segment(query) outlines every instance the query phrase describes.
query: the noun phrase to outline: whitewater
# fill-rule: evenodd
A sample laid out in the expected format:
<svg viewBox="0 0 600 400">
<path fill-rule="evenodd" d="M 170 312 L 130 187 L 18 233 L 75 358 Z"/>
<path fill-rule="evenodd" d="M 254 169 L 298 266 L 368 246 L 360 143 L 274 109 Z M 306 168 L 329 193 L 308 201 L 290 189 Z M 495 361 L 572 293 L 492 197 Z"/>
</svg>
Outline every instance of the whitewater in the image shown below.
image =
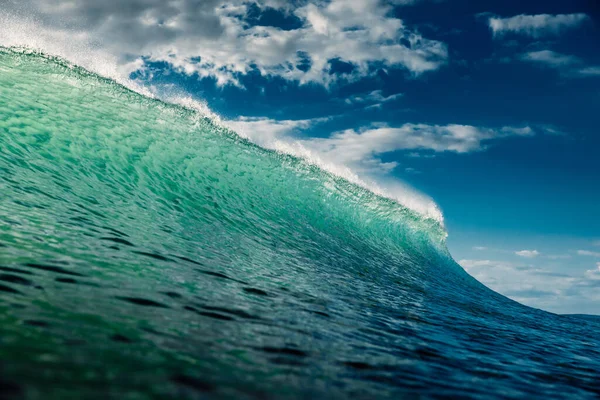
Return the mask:
<svg viewBox="0 0 600 400">
<path fill-rule="evenodd" d="M 30 399 L 327 398 L 596 398 L 600 393 L 600 321 L 597 317 L 557 315 L 526 307 L 485 288 L 453 261 L 445 245 L 446 234 L 440 215 L 420 212 L 410 205 L 310 159 L 281 148 L 261 148 L 198 110 L 149 97 L 62 60 L 35 52 L 0 48 L 0 377 L 1 397 Z"/>
</svg>

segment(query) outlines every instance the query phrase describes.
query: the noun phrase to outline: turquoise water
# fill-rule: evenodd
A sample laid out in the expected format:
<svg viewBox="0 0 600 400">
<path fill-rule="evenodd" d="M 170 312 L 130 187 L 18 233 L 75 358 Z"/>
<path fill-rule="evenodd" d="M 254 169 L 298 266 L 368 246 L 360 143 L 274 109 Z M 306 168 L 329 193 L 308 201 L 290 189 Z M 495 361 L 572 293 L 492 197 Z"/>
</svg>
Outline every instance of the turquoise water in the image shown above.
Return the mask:
<svg viewBox="0 0 600 400">
<path fill-rule="evenodd" d="M 596 398 L 600 392 L 600 321 L 592 317 L 560 316 L 524 307 L 483 287 L 454 262 L 445 247 L 445 232 L 441 223 L 291 156 L 261 149 L 192 110 L 149 99 L 58 59 L 1 48 L 0 59 L 0 387 L 7 398 L 50 399 L 83 398 L 372 398 L 485 397 Z"/>
</svg>

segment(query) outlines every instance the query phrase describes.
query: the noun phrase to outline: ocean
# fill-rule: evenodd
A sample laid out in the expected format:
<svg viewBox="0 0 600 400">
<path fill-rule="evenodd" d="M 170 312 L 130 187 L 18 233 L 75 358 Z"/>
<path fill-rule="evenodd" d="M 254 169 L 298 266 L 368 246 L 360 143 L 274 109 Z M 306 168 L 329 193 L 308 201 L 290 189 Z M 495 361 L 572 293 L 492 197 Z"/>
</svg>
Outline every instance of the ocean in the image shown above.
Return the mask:
<svg viewBox="0 0 600 400">
<path fill-rule="evenodd" d="M 524 306 L 492 291 L 471 277 L 454 261 L 446 247 L 446 232 L 441 218 L 424 214 L 298 157 L 259 147 L 195 110 L 149 98 L 62 60 L 33 52 L 0 47 L 0 399 L 196 399 L 313 399 L 542 398 L 592 399 L 600 396 L 600 317 L 557 315 Z"/>
</svg>

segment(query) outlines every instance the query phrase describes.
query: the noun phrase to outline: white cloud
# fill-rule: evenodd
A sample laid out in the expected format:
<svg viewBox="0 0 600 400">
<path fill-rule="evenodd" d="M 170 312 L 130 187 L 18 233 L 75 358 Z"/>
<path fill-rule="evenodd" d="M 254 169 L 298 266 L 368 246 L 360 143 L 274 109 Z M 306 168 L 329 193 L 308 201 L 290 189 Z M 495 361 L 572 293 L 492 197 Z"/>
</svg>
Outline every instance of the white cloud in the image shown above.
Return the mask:
<svg viewBox="0 0 600 400">
<path fill-rule="evenodd" d="M 522 250 L 520 251 L 516 251 L 515 254 L 521 257 L 530 258 L 534 258 L 540 255 L 540 252 L 536 250 Z"/>
<path fill-rule="evenodd" d="M 304 83 L 310 82 L 327 85 L 339 78 L 339 74 L 330 74 L 330 59 L 336 59 L 352 65 L 354 69 L 343 77 L 350 80 L 369 75 L 374 72 L 371 67 L 375 64 L 382 68 L 402 68 L 415 75 L 441 68 L 448 56 L 445 43 L 427 39 L 406 27 L 403 21 L 390 15 L 391 5 L 379 0 L 361 0 L 350 2 L 342 0 L 306 4 L 299 7 L 273 0 L 257 3 L 259 7 L 270 6 L 285 8 L 285 12 L 299 19 L 301 25 L 298 29 L 284 30 L 270 26 L 250 26 L 245 19 L 250 3 L 240 0 L 225 2 L 221 0 L 132 0 L 128 1 L 110 0 L 8 0 L 0 12 L 0 44 L 33 46 L 66 58 L 98 72 L 86 50 L 100 54 L 105 59 L 110 58 L 124 66 L 144 55 L 153 61 L 166 61 L 185 73 L 198 73 L 200 77 L 214 77 L 219 84 L 239 83 L 238 78 L 255 68 L 266 76 L 275 76 Z M 132 70 L 131 66 L 120 71 L 124 77 Z M 303 62 L 311 65 L 311 69 L 297 67 Z"/>
<path fill-rule="evenodd" d="M 487 250 L 487 247 L 481 246 L 476 246 L 472 248 L 474 249 L 472 250 L 482 251 Z"/>
<path fill-rule="evenodd" d="M 540 63 L 548 65 L 552 67 L 558 68 L 575 64 L 580 62 L 580 60 L 573 56 L 565 55 L 549 50 L 543 50 L 539 51 L 529 52 L 522 56 L 522 60 Z"/>
<path fill-rule="evenodd" d="M 596 257 L 600 257 L 600 252 L 596 252 L 585 250 L 577 250 L 577 254 L 583 256 L 589 256 Z"/>
<path fill-rule="evenodd" d="M 600 67 L 596 66 L 584 66 L 584 62 L 577 57 L 571 55 L 567 55 L 548 50 L 541 50 L 526 53 L 520 56 L 520 60 L 533 63 L 545 67 L 556 69 L 566 78 L 586 78 L 600 76 Z"/>
<path fill-rule="evenodd" d="M 306 146 L 321 154 L 325 157 L 344 165 L 350 165 L 359 170 L 364 169 L 395 169 L 396 163 L 383 163 L 378 159 L 378 155 L 400 150 L 431 150 L 437 152 L 447 152 L 464 153 L 482 150 L 486 141 L 513 136 L 529 136 L 535 134 L 530 127 L 519 128 L 507 127 L 496 129 L 484 128 L 466 125 L 440 125 L 412 124 L 408 123 L 398 127 L 390 127 L 380 124 L 376 124 L 371 127 L 358 130 L 350 129 L 335 133 L 328 138 L 316 138 L 305 142 Z"/>
<path fill-rule="evenodd" d="M 575 14 L 564 14 L 552 15 L 548 14 L 528 15 L 523 14 L 507 18 L 495 17 L 489 17 L 488 22 L 489 26 L 495 36 L 500 36 L 509 33 L 515 33 L 530 36 L 535 38 L 547 35 L 557 35 L 568 29 L 577 27 L 590 18 L 586 14 L 580 13 Z"/>
<path fill-rule="evenodd" d="M 600 247 L 600 240 L 599 240 L 592 242 L 593 247 L 594 246 L 596 246 Z"/>
</svg>

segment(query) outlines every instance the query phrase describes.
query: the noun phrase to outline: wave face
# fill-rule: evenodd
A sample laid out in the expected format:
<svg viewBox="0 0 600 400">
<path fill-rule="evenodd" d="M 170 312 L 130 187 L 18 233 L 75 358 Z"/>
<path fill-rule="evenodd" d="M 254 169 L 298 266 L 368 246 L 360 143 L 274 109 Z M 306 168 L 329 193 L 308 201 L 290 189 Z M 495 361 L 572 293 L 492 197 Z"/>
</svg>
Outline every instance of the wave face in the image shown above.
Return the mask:
<svg viewBox="0 0 600 400">
<path fill-rule="evenodd" d="M 445 232 L 439 221 L 425 217 L 299 159 L 257 147 L 192 110 L 152 100 L 60 60 L 2 48 L 0 57 L 0 359 L 2 391 L 15 397 L 53 399 L 76 398 L 313 398 L 494 397 L 591 398 L 599 393 L 600 325 L 597 319 L 559 316 L 524 307 L 483 287 L 452 260 L 445 247 Z"/>
</svg>

